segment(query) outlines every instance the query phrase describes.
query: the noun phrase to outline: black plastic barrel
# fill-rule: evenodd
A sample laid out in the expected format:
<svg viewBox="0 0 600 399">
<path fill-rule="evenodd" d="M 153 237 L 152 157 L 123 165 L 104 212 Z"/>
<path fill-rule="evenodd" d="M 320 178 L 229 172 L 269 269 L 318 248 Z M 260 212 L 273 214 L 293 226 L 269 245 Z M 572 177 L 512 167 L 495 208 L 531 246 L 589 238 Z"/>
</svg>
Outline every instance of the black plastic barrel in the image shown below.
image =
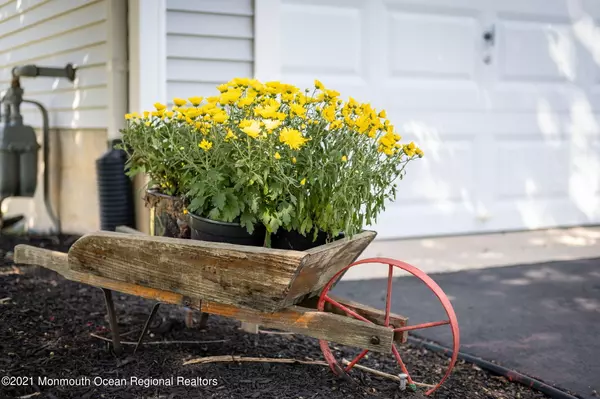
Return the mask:
<svg viewBox="0 0 600 399">
<path fill-rule="evenodd" d="M 131 180 L 125 173 L 125 164 L 127 157 L 126 153 L 122 150 L 118 150 L 113 148 L 119 141 L 115 141 L 109 150 L 100 157 L 96 162 L 96 168 L 100 213 L 101 230 L 114 231 L 116 226 L 123 225 L 135 228 L 135 211 L 133 201 L 133 190 Z"/>
</svg>

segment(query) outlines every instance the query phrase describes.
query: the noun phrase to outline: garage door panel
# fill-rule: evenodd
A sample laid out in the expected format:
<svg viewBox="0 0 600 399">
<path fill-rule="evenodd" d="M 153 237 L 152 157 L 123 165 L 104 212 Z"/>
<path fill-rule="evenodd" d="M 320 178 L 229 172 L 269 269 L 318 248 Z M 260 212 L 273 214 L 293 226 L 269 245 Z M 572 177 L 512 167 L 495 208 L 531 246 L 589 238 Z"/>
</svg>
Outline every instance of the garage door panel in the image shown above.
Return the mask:
<svg viewBox="0 0 600 399">
<path fill-rule="evenodd" d="M 499 48 L 499 66 L 498 77 L 500 81 L 517 82 L 539 82 L 563 84 L 575 79 L 577 75 L 577 57 L 576 44 L 569 24 L 563 23 L 559 24 L 555 23 L 550 25 L 544 22 L 502 20 L 498 22 Z"/>
<path fill-rule="evenodd" d="M 389 37 L 389 65 L 391 77 L 411 78 L 415 77 L 441 79 L 473 79 L 476 56 L 476 42 L 478 22 L 474 17 L 462 15 L 446 16 L 436 14 L 408 12 L 393 8 L 388 15 Z"/>
<path fill-rule="evenodd" d="M 568 148 L 568 143 L 561 140 L 552 140 L 544 141 L 542 137 L 518 135 L 520 136 L 505 136 L 496 141 L 495 147 L 497 155 L 496 160 L 494 184 L 495 188 L 495 200 L 498 201 L 531 198 L 543 199 L 548 198 L 566 198 L 567 194 L 569 163 L 569 157 L 565 156 L 565 148 Z M 534 157 L 536 162 L 531 162 Z"/>
<path fill-rule="evenodd" d="M 325 1 L 319 4 L 309 4 L 289 2 L 283 2 L 281 28 L 282 52 L 281 63 L 282 73 L 299 73 L 323 75 L 345 75 L 349 77 L 360 77 L 364 70 L 363 21 L 364 16 L 362 2 L 349 2 L 342 7 L 339 2 L 331 1 Z"/>
<path fill-rule="evenodd" d="M 482 94 L 476 82 L 481 71 L 479 55 L 481 45 L 478 32 L 481 28 L 482 13 L 472 6 L 473 2 L 465 1 L 456 2 L 448 1 L 417 2 L 416 1 L 386 1 L 381 16 L 385 22 L 385 58 L 388 63 L 383 74 L 386 80 L 377 82 L 386 106 L 415 110 L 439 111 L 445 110 L 483 109 L 484 105 Z"/>
</svg>

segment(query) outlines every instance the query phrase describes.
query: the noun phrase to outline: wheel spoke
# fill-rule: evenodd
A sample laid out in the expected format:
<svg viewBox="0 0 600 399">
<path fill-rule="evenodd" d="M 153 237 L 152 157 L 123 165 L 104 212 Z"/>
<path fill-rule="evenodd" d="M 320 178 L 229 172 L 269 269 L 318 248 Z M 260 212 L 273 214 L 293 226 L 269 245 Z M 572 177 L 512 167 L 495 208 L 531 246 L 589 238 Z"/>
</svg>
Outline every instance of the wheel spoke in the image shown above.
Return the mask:
<svg viewBox="0 0 600 399">
<path fill-rule="evenodd" d="M 387 286 L 386 306 L 384 326 L 389 326 L 390 324 L 390 316 L 391 304 L 392 286 L 393 274 L 394 266 L 390 264 L 389 267 Z"/>
<path fill-rule="evenodd" d="M 407 369 L 399 353 L 395 344 L 393 344 L 392 347 L 392 351 L 403 373 L 407 375 L 407 379 L 409 384 L 413 384 L 413 381 L 409 374 Z"/>
<path fill-rule="evenodd" d="M 346 372 L 348 371 L 365 356 L 368 352 L 368 350 L 364 350 L 356 357 L 346 366 L 345 370 Z"/>
<path fill-rule="evenodd" d="M 357 319 L 368 323 L 372 323 L 371 321 L 360 315 L 354 311 L 336 301 L 328 296 L 325 296 L 324 299 L 326 301 L 332 305 L 338 308 Z"/>
<path fill-rule="evenodd" d="M 396 328 L 395 327 L 394 332 L 401 332 L 428 328 L 445 325 L 450 324 L 450 321 L 446 320 L 442 321 L 440 321 L 424 323 L 415 325 L 407 326 Z"/>
</svg>

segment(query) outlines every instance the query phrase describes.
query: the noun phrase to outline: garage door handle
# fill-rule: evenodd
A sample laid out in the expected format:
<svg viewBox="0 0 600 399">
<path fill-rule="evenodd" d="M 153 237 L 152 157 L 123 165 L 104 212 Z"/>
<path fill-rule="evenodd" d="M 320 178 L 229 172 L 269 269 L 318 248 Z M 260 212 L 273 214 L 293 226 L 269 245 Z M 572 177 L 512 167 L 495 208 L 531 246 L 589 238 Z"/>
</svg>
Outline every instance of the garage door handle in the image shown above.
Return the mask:
<svg viewBox="0 0 600 399">
<path fill-rule="evenodd" d="M 493 25 L 489 30 L 485 31 L 483 35 L 483 38 L 490 46 L 494 45 L 495 39 L 495 31 Z"/>
</svg>

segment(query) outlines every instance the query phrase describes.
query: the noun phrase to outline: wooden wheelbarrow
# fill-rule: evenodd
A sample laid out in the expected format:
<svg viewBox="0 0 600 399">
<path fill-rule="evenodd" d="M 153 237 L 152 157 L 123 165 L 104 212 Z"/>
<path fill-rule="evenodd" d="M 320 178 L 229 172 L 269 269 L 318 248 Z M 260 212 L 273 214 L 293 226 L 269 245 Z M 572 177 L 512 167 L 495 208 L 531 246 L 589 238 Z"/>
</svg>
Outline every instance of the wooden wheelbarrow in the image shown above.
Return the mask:
<svg viewBox="0 0 600 399">
<path fill-rule="evenodd" d="M 393 259 L 375 258 L 354 262 L 374 238 L 377 233 L 368 231 L 305 251 L 284 250 L 162 237 L 147 236 L 133 230 L 128 234 L 117 232 L 99 232 L 85 235 L 76 241 L 66 254 L 25 245 L 15 247 L 15 263 L 22 265 L 38 265 L 55 271 L 70 280 L 101 288 L 104 292 L 113 340 L 113 349 L 118 355 L 122 350 L 111 291 L 115 291 L 157 301 L 138 340 L 140 344 L 160 303 L 176 304 L 195 309 L 205 314 L 214 314 L 261 326 L 302 334 L 319 339 L 325 359 L 335 374 L 344 376 L 370 351 L 393 355 L 411 387 L 416 387 L 396 347 L 406 342 L 409 331 L 449 324 L 453 337 L 453 355 L 443 378 L 435 385 L 431 385 L 426 393 L 431 394 L 447 379 L 456 361 L 459 345 L 458 323 L 449 299 L 432 279 L 415 267 Z M 439 300 L 447 316 L 446 320 L 408 326 L 407 317 L 391 313 L 393 273 L 396 268 L 406 271 L 424 282 Z M 367 264 L 371 267 L 383 266 L 388 269 L 386 304 L 385 311 L 333 296 L 330 289 L 348 269 Z M 329 342 L 363 349 L 352 361 L 340 364 L 331 350 Z"/>
</svg>

